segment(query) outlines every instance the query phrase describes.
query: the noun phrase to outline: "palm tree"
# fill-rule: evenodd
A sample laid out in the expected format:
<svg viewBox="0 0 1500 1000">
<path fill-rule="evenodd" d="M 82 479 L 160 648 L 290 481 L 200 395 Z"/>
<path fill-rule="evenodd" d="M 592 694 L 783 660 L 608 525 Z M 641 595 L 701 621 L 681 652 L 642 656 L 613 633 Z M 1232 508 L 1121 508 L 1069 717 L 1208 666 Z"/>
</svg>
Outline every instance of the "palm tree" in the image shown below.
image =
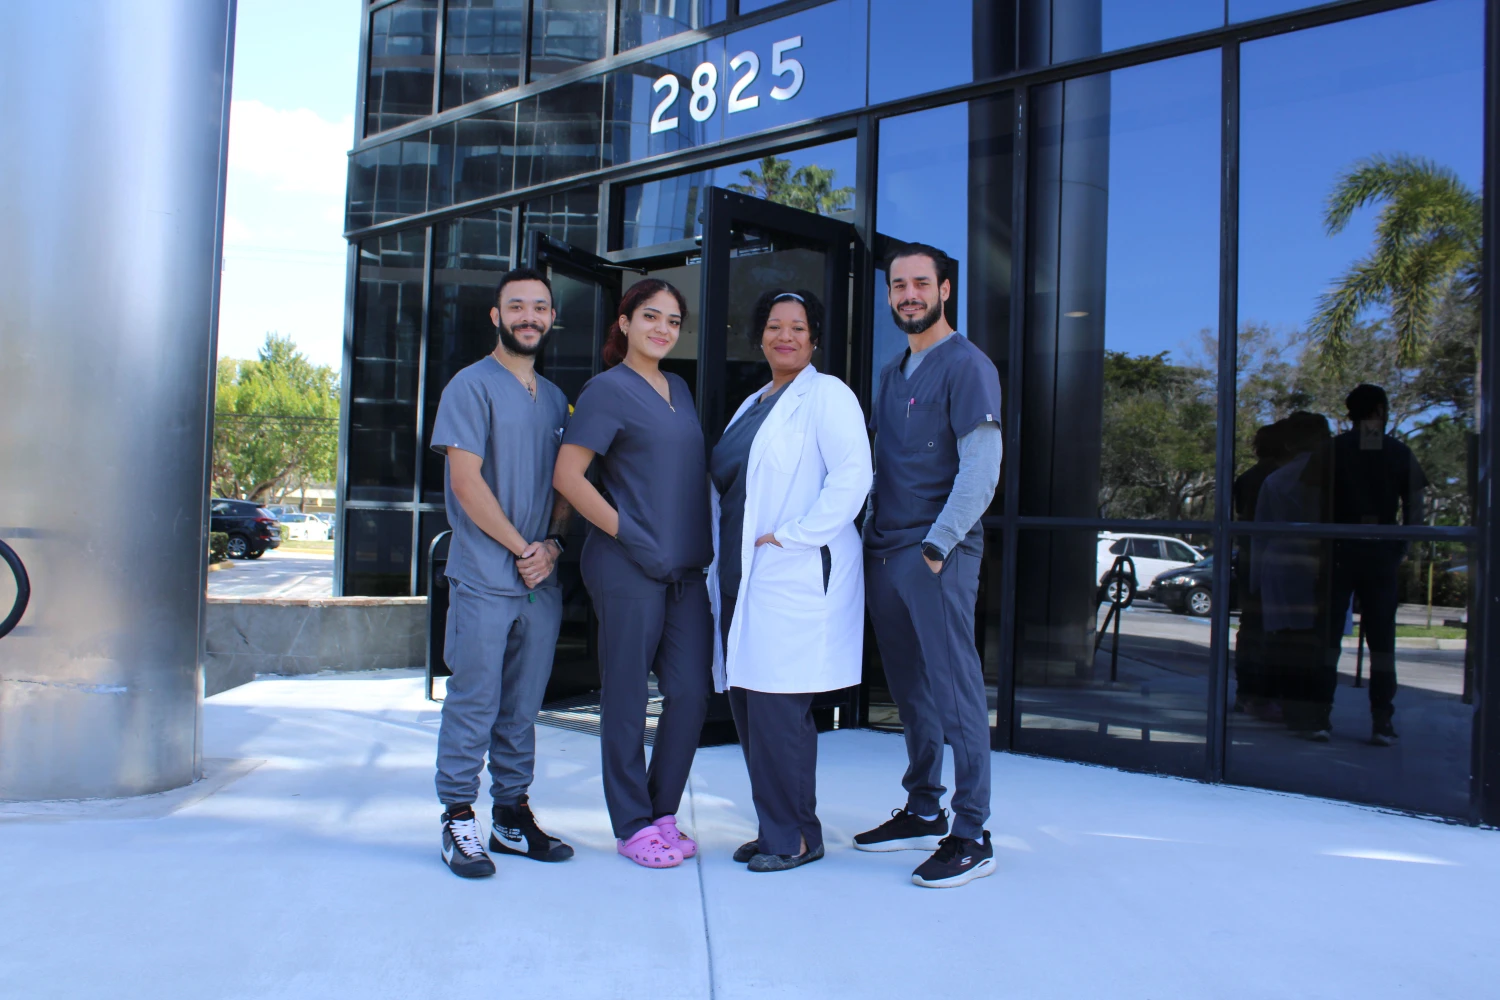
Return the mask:
<svg viewBox="0 0 1500 1000">
<path fill-rule="evenodd" d="M 768 156 L 759 160 L 759 170 L 748 168 L 739 173 L 746 183 L 726 185 L 730 190 L 819 214 L 829 214 L 850 208 L 854 192 L 852 187 L 833 188 L 836 170 L 809 164 L 792 171 L 790 161 L 782 157 Z"/>
<path fill-rule="evenodd" d="M 1338 180 L 1325 211 L 1325 225 L 1330 236 L 1342 231 L 1358 209 L 1381 203 L 1373 252 L 1353 265 L 1321 299 L 1311 329 L 1325 361 L 1338 368 L 1349 351 L 1350 335 L 1362 310 L 1376 304 L 1389 306 L 1391 324 L 1404 363 L 1414 363 L 1430 338 L 1433 319 L 1443 298 L 1450 295 L 1477 306 L 1480 286 L 1482 216 L 1480 196 L 1467 187 L 1453 171 L 1423 158 L 1398 155 L 1371 157 L 1360 162 Z"/>
</svg>

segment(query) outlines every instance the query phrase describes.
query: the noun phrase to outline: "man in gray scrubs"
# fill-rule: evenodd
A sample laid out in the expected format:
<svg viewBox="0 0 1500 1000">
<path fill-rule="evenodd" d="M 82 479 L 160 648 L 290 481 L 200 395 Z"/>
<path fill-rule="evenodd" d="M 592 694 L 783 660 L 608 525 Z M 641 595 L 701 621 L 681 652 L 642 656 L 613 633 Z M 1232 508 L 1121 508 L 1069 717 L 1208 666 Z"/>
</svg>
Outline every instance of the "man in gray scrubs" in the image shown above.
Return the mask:
<svg viewBox="0 0 1500 1000">
<path fill-rule="evenodd" d="M 951 293 L 951 260 L 936 247 L 910 243 L 892 256 L 887 269 L 888 297 L 896 323 L 908 336 L 909 348 L 883 368 L 870 422 L 875 433 L 875 481 L 866 522 L 866 597 L 888 683 L 903 724 L 910 763 L 903 780 L 908 802 L 881 826 L 855 836 L 855 847 L 865 851 L 936 850 L 911 876 L 914 883 L 928 887 L 953 887 L 992 873 L 995 865 L 989 832 L 990 754 L 987 696 L 975 640 L 975 611 L 983 546 L 982 515 L 993 497 L 1001 462 L 1000 387 L 996 368 L 987 356 L 948 324 L 943 308 Z M 940 800 L 944 742 L 953 748 L 955 763 L 954 822 L 951 836 Z"/>
<path fill-rule="evenodd" d="M 451 588 L 444 657 L 450 671 L 438 740 L 436 790 L 442 805 L 442 858 L 457 875 L 470 878 L 492 875 L 496 868 L 485 851 L 473 807 L 487 750 L 493 802 L 490 851 L 558 862 L 573 856 L 572 848 L 540 830 L 529 808 L 527 793 L 533 777 L 536 720 L 550 674 L 561 617 L 561 596 L 554 571 L 569 507 L 552 490 L 553 468 L 569 411 L 564 392 L 534 371 L 534 361 L 555 318 L 549 281 L 539 272 L 523 267 L 501 276 L 490 318 L 499 330 L 493 353 L 460 371 L 443 390 L 430 445 L 446 455 L 445 498 L 452 535 L 446 573 Z"/>
</svg>

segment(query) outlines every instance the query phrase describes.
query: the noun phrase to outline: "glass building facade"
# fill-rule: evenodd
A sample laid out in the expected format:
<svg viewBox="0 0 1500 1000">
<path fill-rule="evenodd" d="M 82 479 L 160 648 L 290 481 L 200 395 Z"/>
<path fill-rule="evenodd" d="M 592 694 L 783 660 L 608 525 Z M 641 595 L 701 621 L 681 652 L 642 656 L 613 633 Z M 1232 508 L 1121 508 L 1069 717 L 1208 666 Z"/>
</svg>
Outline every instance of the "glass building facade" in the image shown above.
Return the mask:
<svg viewBox="0 0 1500 1000">
<path fill-rule="evenodd" d="M 818 366 L 847 380 L 867 407 L 878 367 L 905 346 L 885 304 L 881 258 L 904 241 L 932 242 L 958 262 L 950 319 L 997 363 L 1005 394 L 1003 479 L 988 514 L 976 636 L 991 694 L 994 748 L 1184 777 L 1321 795 L 1470 822 L 1500 822 L 1500 609 L 1494 583 L 1497 365 L 1495 262 L 1482 251 L 1495 228 L 1497 24 L 1486 0 L 1174 0 L 379 0 L 368 4 L 346 226 L 350 243 L 337 578 L 344 595 L 427 594 L 430 543 L 445 530 L 441 461 L 426 445 L 443 385 L 495 345 L 488 314 L 498 273 L 523 261 L 551 268 L 560 317 L 540 367 L 572 397 L 597 368 L 602 325 L 621 289 L 646 274 L 668 277 L 688 294 L 692 314 L 668 366 L 690 380 L 710 439 L 763 374 L 736 335 L 756 294 L 773 282 L 825 290 L 834 309 Z M 568 606 L 558 669 L 587 689 L 592 661 L 591 614 L 574 566 L 565 568 Z M 858 725 L 899 729 L 872 641 L 864 683 L 848 702 Z M 1385 425 L 1347 400 L 1361 383 L 1384 390 Z M 1399 745 L 1372 744 L 1372 725 L 1392 713 Z"/>
</svg>

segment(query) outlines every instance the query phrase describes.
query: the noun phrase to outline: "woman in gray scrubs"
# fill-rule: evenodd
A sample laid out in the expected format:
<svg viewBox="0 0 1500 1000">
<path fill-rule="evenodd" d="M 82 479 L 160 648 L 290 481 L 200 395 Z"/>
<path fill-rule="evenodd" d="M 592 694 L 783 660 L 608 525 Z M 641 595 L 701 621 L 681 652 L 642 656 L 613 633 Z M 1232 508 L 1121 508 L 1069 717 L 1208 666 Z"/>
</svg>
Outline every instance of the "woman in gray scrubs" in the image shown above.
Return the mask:
<svg viewBox="0 0 1500 1000">
<path fill-rule="evenodd" d="M 696 852 L 696 844 L 679 831 L 675 817 L 697 747 L 711 689 L 712 623 L 704 571 L 713 559 L 704 440 L 691 393 L 683 379 L 660 370 L 659 363 L 674 347 L 688 309 L 681 293 L 665 281 L 647 278 L 627 290 L 604 350 L 605 371 L 585 384 L 569 421 L 555 467 L 553 486 L 591 525 L 580 565 L 599 623 L 598 653 L 601 682 L 601 742 L 605 795 L 619 853 L 648 868 L 674 867 Z M 644 758 L 649 672 L 655 672 L 663 702 L 649 770 Z M 604 490 L 603 495 L 585 476 L 597 456 Z"/>
<path fill-rule="evenodd" d="M 859 684 L 864 620 L 862 546 L 853 523 L 871 488 L 871 457 L 863 415 L 853 391 L 836 378 L 818 373 L 810 362 L 823 330 L 824 310 L 810 291 L 767 292 L 757 303 L 749 336 L 770 364 L 772 381 L 743 402 L 714 449 L 709 465 L 715 489 L 715 565 L 710 568 L 709 589 L 718 624 L 715 658 L 715 686 L 727 690 L 749 773 L 759 827 L 757 839 L 739 848 L 734 857 L 756 872 L 785 871 L 824 857 L 815 793 L 817 736 L 811 713 L 814 694 Z"/>
</svg>

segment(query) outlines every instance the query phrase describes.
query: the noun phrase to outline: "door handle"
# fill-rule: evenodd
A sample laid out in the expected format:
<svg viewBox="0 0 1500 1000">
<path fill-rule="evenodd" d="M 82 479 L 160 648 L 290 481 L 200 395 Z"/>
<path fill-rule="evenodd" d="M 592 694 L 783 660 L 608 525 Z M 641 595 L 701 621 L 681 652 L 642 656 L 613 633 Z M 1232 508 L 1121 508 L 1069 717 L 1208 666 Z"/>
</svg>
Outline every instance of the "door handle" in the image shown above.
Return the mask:
<svg viewBox="0 0 1500 1000">
<path fill-rule="evenodd" d="M 0 539 L 0 557 L 9 567 L 15 579 L 17 593 L 10 612 L 0 623 L 0 638 L 6 637 L 16 626 L 28 607 L 30 595 L 30 583 L 24 564 L 15 550 Z"/>
</svg>

